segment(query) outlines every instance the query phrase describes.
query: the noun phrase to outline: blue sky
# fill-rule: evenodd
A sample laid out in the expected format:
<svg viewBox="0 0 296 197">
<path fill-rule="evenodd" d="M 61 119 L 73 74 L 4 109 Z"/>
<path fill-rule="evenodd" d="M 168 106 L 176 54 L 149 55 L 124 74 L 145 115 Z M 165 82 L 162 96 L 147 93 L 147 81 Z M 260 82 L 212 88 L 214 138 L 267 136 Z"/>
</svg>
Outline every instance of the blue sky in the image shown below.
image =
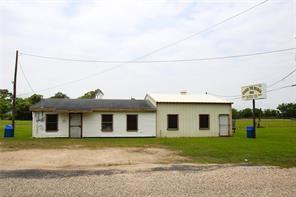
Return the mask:
<svg viewBox="0 0 296 197">
<path fill-rule="evenodd" d="M 39 1 L 2 1 L 0 3 L 0 88 L 12 89 L 12 85 L 15 50 L 40 55 L 84 59 L 119 60 L 130 60 L 199 31 L 260 2 L 256 0 L 247 1 L 243 0 L 216 0 L 152 1 L 107 1 L 103 0 L 79 1 L 49 0 Z M 143 98 L 148 92 L 176 93 L 184 89 L 193 94 L 202 94 L 206 91 L 223 95 L 233 95 L 240 94 L 240 86 L 257 83 L 271 83 L 279 79 L 296 67 L 295 51 L 269 55 L 228 60 L 162 64 L 140 64 L 124 65 L 110 71 L 73 83 L 44 91 L 38 91 L 43 89 L 88 76 L 105 70 L 116 65 L 53 61 L 24 56 L 20 56 L 20 64 L 35 91 L 48 97 L 61 90 L 75 99 L 87 91 L 99 88 L 105 93 L 105 98 Z M 296 0 L 271 0 L 270 1 L 246 14 L 226 23 L 203 34 L 144 58 L 148 60 L 199 58 L 239 54 L 281 49 L 285 48 L 296 47 Z M 267 108 L 276 107 L 279 102 L 296 102 L 296 89 L 287 89 L 268 94 L 268 99 L 258 101 L 258 107 Z M 18 93 L 24 96 L 28 96 L 32 93 L 21 72 L 19 72 Z M 234 99 L 234 108 L 250 107 L 250 103 Z M 279 87 L 296 82 L 294 74 L 277 86 Z"/>
</svg>

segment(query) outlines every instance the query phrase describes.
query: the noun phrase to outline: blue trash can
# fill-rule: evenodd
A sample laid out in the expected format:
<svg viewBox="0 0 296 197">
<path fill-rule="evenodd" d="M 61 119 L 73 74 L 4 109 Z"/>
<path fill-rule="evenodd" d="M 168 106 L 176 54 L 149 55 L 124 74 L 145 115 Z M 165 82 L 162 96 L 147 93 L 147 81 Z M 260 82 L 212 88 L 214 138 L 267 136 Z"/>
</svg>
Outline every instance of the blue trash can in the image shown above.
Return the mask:
<svg viewBox="0 0 296 197">
<path fill-rule="evenodd" d="M 10 137 L 14 137 L 14 129 L 12 125 L 6 125 L 5 128 L 4 136 L 5 138 Z"/>
<path fill-rule="evenodd" d="M 247 126 L 247 138 L 255 138 L 256 137 L 255 134 L 255 130 L 253 126 Z"/>
</svg>

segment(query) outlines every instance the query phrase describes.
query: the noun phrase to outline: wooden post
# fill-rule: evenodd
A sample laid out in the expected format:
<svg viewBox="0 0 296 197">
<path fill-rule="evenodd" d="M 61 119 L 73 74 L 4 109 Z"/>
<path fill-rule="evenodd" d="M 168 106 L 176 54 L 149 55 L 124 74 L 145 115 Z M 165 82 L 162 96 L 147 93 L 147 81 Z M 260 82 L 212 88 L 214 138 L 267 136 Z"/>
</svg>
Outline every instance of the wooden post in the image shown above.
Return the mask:
<svg viewBox="0 0 296 197">
<path fill-rule="evenodd" d="M 18 50 L 16 50 L 15 68 L 14 76 L 13 87 L 13 96 L 12 111 L 12 125 L 15 132 L 15 123 L 16 107 L 16 91 L 17 79 L 17 75 L 18 59 Z"/>
<path fill-rule="evenodd" d="M 255 99 L 253 99 L 253 120 L 254 134 L 254 138 L 256 138 L 256 122 L 255 109 Z"/>
</svg>

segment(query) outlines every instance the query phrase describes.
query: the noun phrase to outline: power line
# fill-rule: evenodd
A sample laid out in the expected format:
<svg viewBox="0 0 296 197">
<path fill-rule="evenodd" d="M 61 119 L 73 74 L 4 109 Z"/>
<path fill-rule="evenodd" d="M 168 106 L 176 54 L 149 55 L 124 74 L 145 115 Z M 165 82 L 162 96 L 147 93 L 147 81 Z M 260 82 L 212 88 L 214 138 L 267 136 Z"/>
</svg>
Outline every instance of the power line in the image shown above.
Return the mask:
<svg viewBox="0 0 296 197">
<path fill-rule="evenodd" d="M 277 91 L 283 89 L 294 87 L 296 87 L 296 84 L 292 84 L 292 85 L 283 86 L 281 87 L 269 90 L 266 92 L 270 92 Z"/>
<path fill-rule="evenodd" d="M 279 80 L 273 83 L 268 86 L 269 88 L 272 87 L 277 84 L 284 80 L 290 76 L 294 73 L 296 72 L 296 68 L 294 69 L 282 78 Z"/>
<path fill-rule="evenodd" d="M 296 84 L 290 84 L 292 85 L 288 85 L 273 89 L 269 90 L 266 91 L 268 92 L 272 92 L 288 88 L 296 87 Z M 242 95 L 236 95 L 236 97 L 232 98 L 227 98 L 230 100 L 235 100 L 243 98 L 240 96 Z M 214 96 L 216 95 L 214 94 L 209 94 Z"/>
<path fill-rule="evenodd" d="M 213 96 L 222 97 L 228 98 L 226 97 L 237 97 L 241 95 L 221 95 L 213 93 L 207 92 L 205 93 Z"/>
<path fill-rule="evenodd" d="M 216 60 L 221 59 L 226 59 L 243 57 L 259 55 L 263 55 L 267 54 L 283 52 L 288 51 L 295 50 L 296 48 L 288 48 L 286 49 L 282 49 L 270 51 L 260 52 L 245 54 L 227 56 L 213 57 L 194 59 L 186 59 L 180 60 L 182 59 L 176 60 L 162 60 L 142 61 L 132 61 L 120 62 L 123 63 L 158 63 L 163 62 L 163 63 L 167 62 L 196 61 Z M 21 53 L 21 55 L 33 56 L 35 57 L 48 59 L 52 59 L 66 61 L 83 61 L 92 62 L 113 63 L 117 63 L 120 61 L 114 61 L 94 60 L 80 60 L 76 59 L 76 60 L 72 59 L 60 58 L 44 56 L 32 55 L 34 54 Z M 39 90 L 38 92 L 46 91 L 52 89 L 62 86 L 66 85 L 86 79 L 85 77 L 79 79 L 70 81 L 53 86 L 43 89 Z M 87 78 L 92 76 L 96 76 L 96 75 L 105 73 L 118 67 L 119 66 L 113 66 L 115 67 L 108 68 L 101 71 L 102 72 L 92 74 L 87 76 Z M 240 95 L 232 95 L 230 96 L 220 95 L 212 93 L 207 93 L 214 96 L 225 97 L 236 97 Z M 28 94 L 26 93 L 24 94 L 20 94 L 23 95 Z M 289 76 L 285 77 L 286 78 Z"/>
<path fill-rule="evenodd" d="M 248 12 L 268 2 L 270 0 L 265 0 L 243 11 L 236 14 L 221 21 L 215 24 L 200 31 L 192 34 L 184 38 L 171 43 L 159 48 L 152 51 L 142 56 L 141 55 L 141 59 L 145 57 L 149 56 L 161 50 L 171 47 L 191 38 L 203 33 L 204 33 L 218 26 L 219 26 L 224 23 Z"/>
<path fill-rule="evenodd" d="M 225 19 L 217 23 L 198 32 L 192 34 L 184 38 L 171 43 L 164 46 L 151 51 L 143 55 L 133 59 L 130 61 L 136 61 L 142 59 L 158 52 L 164 49 L 171 47 L 191 38 L 206 32 L 231 20 L 248 12 L 268 2 L 270 0 L 265 0 L 255 5 Z M 57 85 L 41 90 L 40 90 L 37 92 L 44 91 L 67 85 L 73 83 L 74 83 L 93 77 L 104 73 L 115 69 L 120 67 L 124 65 L 125 64 L 120 64 L 110 68 L 94 73 L 76 80 L 73 80 Z"/>
<path fill-rule="evenodd" d="M 166 63 L 183 62 L 187 62 L 204 61 L 226 59 L 236 58 L 253 56 L 264 55 L 268 54 L 277 53 L 295 50 L 296 48 L 288 48 L 284 49 L 274 50 L 270 51 L 258 52 L 243 54 L 224 56 L 208 57 L 204 58 L 186 59 L 182 59 L 162 60 L 157 60 L 137 61 L 126 61 L 122 60 L 118 61 L 102 60 L 94 60 L 78 59 L 62 58 L 58 57 L 44 56 L 26 53 L 21 53 L 22 55 L 34 57 L 38 58 L 56 60 L 60 61 L 77 62 L 96 63 L 125 63 L 123 64 L 131 63 L 135 64 L 136 63 Z"/>
<path fill-rule="evenodd" d="M 266 87 L 270 88 L 284 80 L 290 76 L 294 73 L 296 72 L 296 68 L 294 69 L 282 78 L 280 80 L 276 81 L 270 85 L 269 85 Z M 213 93 L 207 92 L 205 93 L 208 94 L 209 94 L 213 96 L 228 98 L 234 97 L 236 98 L 242 95 L 221 95 Z M 268 90 L 267 92 L 269 92 Z"/>
<path fill-rule="evenodd" d="M 33 93 L 35 93 L 34 88 L 33 90 L 32 86 L 29 81 L 28 78 L 27 78 L 25 73 L 20 63 L 19 66 L 21 70 L 25 80 L 27 84 Z"/>
</svg>

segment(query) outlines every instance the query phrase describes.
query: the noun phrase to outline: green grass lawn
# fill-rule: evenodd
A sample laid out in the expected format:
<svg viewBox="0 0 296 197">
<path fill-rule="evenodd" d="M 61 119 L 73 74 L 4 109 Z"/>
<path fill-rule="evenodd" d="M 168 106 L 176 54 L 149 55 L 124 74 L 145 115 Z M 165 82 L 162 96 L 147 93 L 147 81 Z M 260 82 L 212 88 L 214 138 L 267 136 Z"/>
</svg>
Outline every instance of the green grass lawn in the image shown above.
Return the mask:
<svg viewBox="0 0 296 197">
<path fill-rule="evenodd" d="M 3 135 L 4 125 L 11 123 L 7 121 L 0 121 L 0 147 L 6 149 L 12 150 L 34 148 L 71 148 L 74 146 L 78 146 L 90 148 L 94 148 L 110 146 L 123 147 L 141 147 L 145 146 L 152 147 L 165 147 L 174 150 L 179 151 L 181 155 L 187 156 L 192 162 L 203 163 L 244 163 L 246 158 L 249 164 L 260 165 L 275 165 L 285 167 L 296 167 L 296 121 L 288 120 L 273 120 L 269 121 L 269 125 L 265 124 L 265 128 L 257 129 L 257 139 L 246 139 L 244 126 L 251 125 L 251 120 L 242 120 L 237 123 L 238 130 L 233 137 L 218 137 L 196 138 L 94 138 L 72 139 L 61 138 L 49 139 L 33 139 L 31 136 L 31 121 L 17 121 L 15 136 L 13 139 L 3 139 Z"/>
</svg>

